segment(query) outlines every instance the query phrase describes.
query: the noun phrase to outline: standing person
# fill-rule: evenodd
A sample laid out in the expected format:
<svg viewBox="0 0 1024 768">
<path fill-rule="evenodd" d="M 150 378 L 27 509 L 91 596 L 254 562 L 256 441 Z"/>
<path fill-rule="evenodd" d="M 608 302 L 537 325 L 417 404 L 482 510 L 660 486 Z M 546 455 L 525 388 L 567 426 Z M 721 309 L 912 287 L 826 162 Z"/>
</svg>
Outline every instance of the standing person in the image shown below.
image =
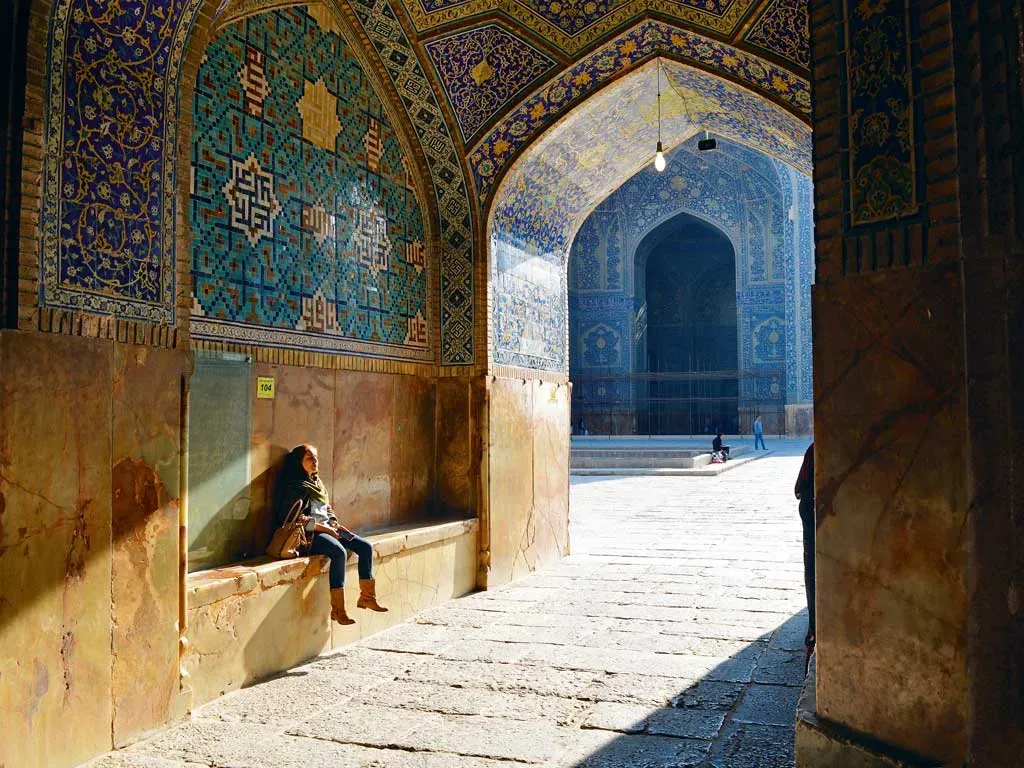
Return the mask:
<svg viewBox="0 0 1024 768">
<path fill-rule="evenodd" d="M 755 450 L 757 450 L 759 444 L 762 449 L 767 450 L 765 444 L 763 436 L 763 426 L 760 414 L 758 414 L 755 419 L 753 425 L 753 429 L 755 440 Z"/>
<path fill-rule="evenodd" d="M 803 548 L 805 587 L 808 609 L 808 629 L 805 638 L 805 644 L 808 659 L 814 647 L 816 639 L 815 582 L 815 538 L 814 469 L 814 446 L 813 441 L 806 450 L 801 468 L 794 489 L 796 497 L 799 501 L 799 510 L 803 531 Z"/>
<path fill-rule="evenodd" d="M 342 526 L 334 514 L 326 489 L 318 473 L 318 454 L 315 446 L 304 444 L 296 447 L 287 455 L 275 489 L 274 508 L 278 525 L 282 522 L 296 503 L 301 503 L 306 520 L 305 531 L 313 540 L 308 554 L 327 556 L 330 560 L 329 582 L 332 611 L 331 619 L 345 625 L 356 623 L 346 613 L 344 593 L 348 551 L 356 552 L 361 591 L 356 606 L 384 613 L 388 610 L 377 602 L 373 574 L 373 551 L 371 543 Z"/>
</svg>

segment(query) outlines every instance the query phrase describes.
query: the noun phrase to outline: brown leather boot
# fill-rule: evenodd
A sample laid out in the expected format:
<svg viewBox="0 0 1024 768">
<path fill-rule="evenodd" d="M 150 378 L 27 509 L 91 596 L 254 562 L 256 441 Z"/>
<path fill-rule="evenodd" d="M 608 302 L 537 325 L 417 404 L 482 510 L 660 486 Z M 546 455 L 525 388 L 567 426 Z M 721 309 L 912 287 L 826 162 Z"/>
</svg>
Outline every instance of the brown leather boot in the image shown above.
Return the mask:
<svg viewBox="0 0 1024 768">
<path fill-rule="evenodd" d="M 375 579 L 360 579 L 360 596 L 357 601 L 357 607 L 372 610 L 379 612 L 386 612 L 389 610 L 382 606 L 377 602 L 375 594 Z"/>
<path fill-rule="evenodd" d="M 351 625 L 356 622 L 347 615 L 345 604 L 345 599 L 344 588 L 330 589 L 332 611 L 331 609 L 331 619 L 342 625 Z"/>
</svg>

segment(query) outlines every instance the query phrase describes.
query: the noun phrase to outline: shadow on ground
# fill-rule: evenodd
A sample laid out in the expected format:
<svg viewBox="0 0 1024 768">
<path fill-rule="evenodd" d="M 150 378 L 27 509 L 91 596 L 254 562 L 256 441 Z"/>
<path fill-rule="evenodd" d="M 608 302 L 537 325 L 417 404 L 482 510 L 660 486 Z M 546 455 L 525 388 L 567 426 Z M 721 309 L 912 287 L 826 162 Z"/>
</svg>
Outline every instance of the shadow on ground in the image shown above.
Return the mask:
<svg viewBox="0 0 1024 768">
<path fill-rule="evenodd" d="M 597 701 L 581 728 L 592 733 L 590 751 L 560 765 L 581 768 L 794 768 L 795 709 L 804 675 L 805 654 L 803 641 L 807 622 L 806 611 L 801 611 L 776 629 L 764 635 L 684 689 L 666 699 L 664 708 Z"/>
</svg>

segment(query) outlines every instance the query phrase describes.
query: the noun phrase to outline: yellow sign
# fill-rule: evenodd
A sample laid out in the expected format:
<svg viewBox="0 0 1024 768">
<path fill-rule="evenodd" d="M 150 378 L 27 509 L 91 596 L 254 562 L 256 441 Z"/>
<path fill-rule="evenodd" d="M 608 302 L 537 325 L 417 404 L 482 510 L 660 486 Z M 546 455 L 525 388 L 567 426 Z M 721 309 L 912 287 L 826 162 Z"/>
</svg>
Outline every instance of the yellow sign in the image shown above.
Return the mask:
<svg viewBox="0 0 1024 768">
<path fill-rule="evenodd" d="M 257 398 L 262 399 L 273 399 L 275 396 L 275 379 L 272 377 L 258 377 L 257 382 Z"/>
</svg>

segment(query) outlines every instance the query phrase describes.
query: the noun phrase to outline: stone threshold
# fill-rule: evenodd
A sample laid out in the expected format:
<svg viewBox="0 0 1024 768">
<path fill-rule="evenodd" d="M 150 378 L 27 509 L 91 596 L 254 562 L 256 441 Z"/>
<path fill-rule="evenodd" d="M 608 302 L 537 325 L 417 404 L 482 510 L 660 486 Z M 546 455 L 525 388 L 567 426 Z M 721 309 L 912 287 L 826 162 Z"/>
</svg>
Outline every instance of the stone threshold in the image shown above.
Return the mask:
<svg viewBox="0 0 1024 768">
<path fill-rule="evenodd" d="M 797 705 L 796 722 L 796 756 L 798 768 L 942 768 L 941 763 L 909 753 L 878 741 L 824 718 L 820 718 L 816 713 L 816 654 L 812 654 L 809 667 Z"/>
<path fill-rule="evenodd" d="M 732 459 L 722 464 L 708 464 L 699 468 L 636 468 L 632 467 L 612 468 L 570 468 L 570 475 L 577 476 L 706 476 L 713 477 L 736 468 L 745 464 L 765 457 L 772 454 L 771 450 L 758 451 L 756 455 L 745 455 L 740 458 Z"/>
<path fill-rule="evenodd" d="M 198 608 L 237 595 L 295 582 L 326 573 L 330 562 L 325 556 L 310 556 L 279 560 L 264 556 L 221 567 L 193 572 L 188 575 L 186 587 L 188 609 Z M 474 518 L 451 521 L 397 525 L 379 529 L 363 536 L 373 544 L 377 560 L 459 537 L 478 528 L 478 520 Z M 350 561 L 354 561 L 356 556 L 349 554 Z"/>
</svg>

